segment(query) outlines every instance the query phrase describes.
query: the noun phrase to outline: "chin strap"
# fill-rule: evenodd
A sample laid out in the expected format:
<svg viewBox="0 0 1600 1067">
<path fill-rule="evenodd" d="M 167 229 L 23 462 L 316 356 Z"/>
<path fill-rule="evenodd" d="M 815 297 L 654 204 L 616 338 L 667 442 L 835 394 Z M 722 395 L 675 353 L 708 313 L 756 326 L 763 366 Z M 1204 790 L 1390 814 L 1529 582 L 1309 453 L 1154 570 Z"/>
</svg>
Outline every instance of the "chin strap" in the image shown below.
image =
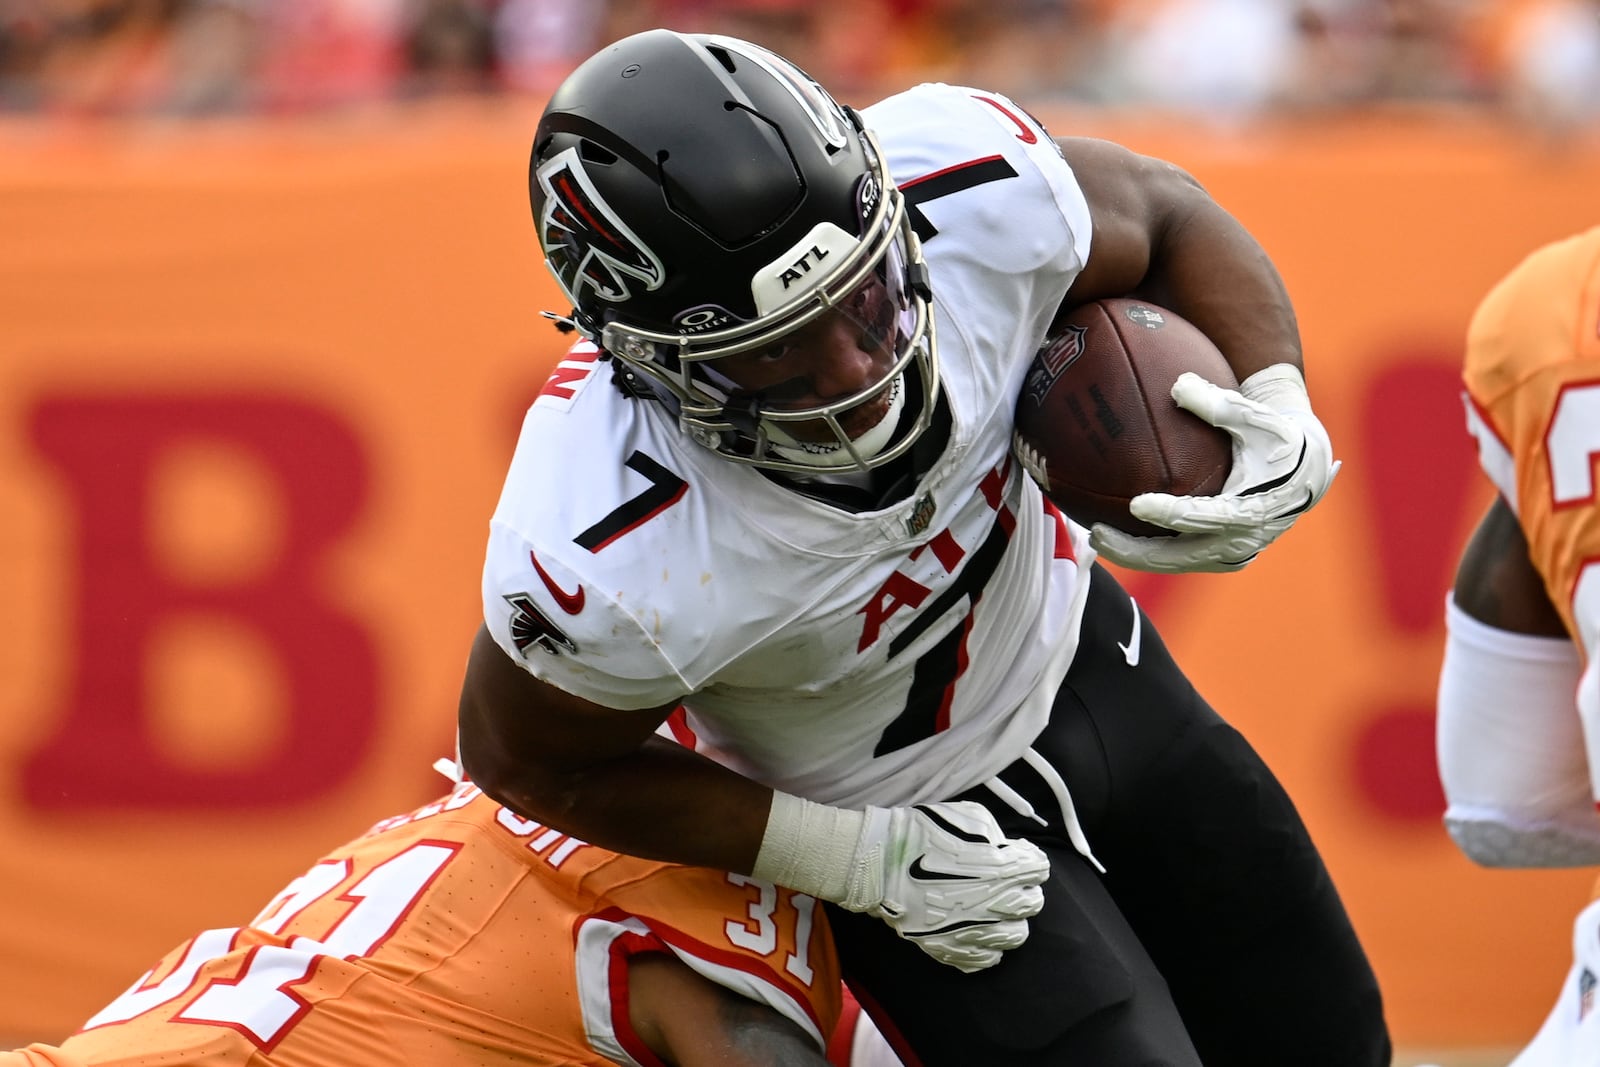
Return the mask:
<svg viewBox="0 0 1600 1067">
<path fill-rule="evenodd" d="M 547 310 L 539 313 L 542 317 L 554 323 L 559 332 L 566 334 L 577 332 L 579 328 L 576 318 L 578 312 L 574 308 L 566 317 Z"/>
<path fill-rule="evenodd" d="M 839 443 L 802 442 L 796 439 L 782 429 L 781 424 L 766 422 L 771 451 L 786 460 L 822 468 L 824 472 L 836 470 L 842 472 L 860 469 L 850 449 Z M 850 443 L 857 454 L 865 461 L 881 453 L 894 439 L 905 404 L 906 389 L 903 374 L 894 379 L 889 409 L 878 423 Z"/>
</svg>

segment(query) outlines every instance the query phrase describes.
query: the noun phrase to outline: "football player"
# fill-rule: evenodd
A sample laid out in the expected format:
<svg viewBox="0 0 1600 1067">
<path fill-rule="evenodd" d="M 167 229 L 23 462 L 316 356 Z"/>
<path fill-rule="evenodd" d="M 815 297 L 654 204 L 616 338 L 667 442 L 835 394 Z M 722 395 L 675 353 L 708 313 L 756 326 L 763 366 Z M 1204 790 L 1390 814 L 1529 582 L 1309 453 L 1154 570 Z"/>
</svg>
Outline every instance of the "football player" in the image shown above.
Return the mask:
<svg viewBox="0 0 1600 1067">
<path fill-rule="evenodd" d="M 1447 798 L 1446 829 L 1472 860 L 1490 867 L 1562 867 L 1600 864 L 1600 675 L 1600 506 L 1597 502 L 1595 456 L 1600 453 L 1600 227 L 1542 247 L 1527 257 L 1487 294 L 1470 322 L 1464 368 L 1468 425 L 1477 442 L 1481 466 L 1498 492 L 1465 549 L 1447 605 L 1448 638 L 1438 694 L 1438 762 Z M 1574 931 L 1574 964 L 1553 1012 L 1516 1067 L 1561 1067 L 1600 1060 L 1600 1020 L 1591 1009 L 1600 968 L 1600 903 L 1580 913 Z"/>
<path fill-rule="evenodd" d="M 57 1048 L 39 1045 L 0 1055 L 2 1067 L 108 1067 L 159 1062 L 170 1067 L 381 1067 L 404 1062 L 435 1067 L 505 1065 L 678 1065 L 827 1067 L 823 1052 L 841 1011 L 839 973 L 825 916 L 813 898 L 749 877 L 620 856 L 514 814 L 463 781 L 449 795 L 408 814 L 390 818 L 317 861 L 244 926 L 204 931 L 173 950 Z M 870 1025 L 854 1036 L 858 1047 L 872 1048 Z"/>
<path fill-rule="evenodd" d="M 1231 570 L 1243 566 L 1322 497 L 1335 471 L 1329 440 L 1306 397 L 1295 318 L 1278 274 L 1257 242 L 1182 170 L 1099 140 L 1056 140 L 1007 97 L 952 85 L 921 85 L 856 113 L 780 56 L 743 40 L 654 30 L 618 41 L 582 64 L 555 92 L 534 133 L 529 178 L 536 233 L 572 308 L 558 317 L 582 336 L 531 407 L 490 528 L 483 579 L 485 618 L 465 678 L 460 721 L 463 760 L 483 789 L 520 814 L 623 852 L 749 873 L 826 899 L 850 985 L 908 1063 L 1282 1064 L 1388 1067 L 1389 1042 L 1376 981 L 1329 876 L 1289 798 L 1248 744 L 1201 699 L 1096 553 L 1152 570 Z M 1183 377 L 1174 398 L 1236 439 L 1231 479 L 1218 497 L 1141 496 L 1133 511 L 1176 535 L 1143 538 L 1071 524 L 1011 459 L 1011 414 L 1032 358 L 1059 313 L 1088 300 L 1132 292 L 1172 308 L 1208 333 L 1238 373 L 1238 391 Z M 679 703 L 716 760 L 653 736 Z"/>
</svg>

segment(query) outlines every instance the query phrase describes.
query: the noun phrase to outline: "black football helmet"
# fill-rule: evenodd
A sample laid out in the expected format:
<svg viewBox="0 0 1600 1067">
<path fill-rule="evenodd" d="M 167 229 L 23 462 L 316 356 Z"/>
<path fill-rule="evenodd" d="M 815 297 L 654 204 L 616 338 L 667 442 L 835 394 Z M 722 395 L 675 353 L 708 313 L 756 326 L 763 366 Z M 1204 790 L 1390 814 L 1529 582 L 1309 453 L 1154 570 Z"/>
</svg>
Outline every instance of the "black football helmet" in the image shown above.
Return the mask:
<svg viewBox="0 0 1600 1067">
<path fill-rule="evenodd" d="M 695 440 L 738 462 L 795 473 L 871 469 L 902 455 L 931 420 L 939 385 L 927 273 L 917 238 L 871 132 L 796 65 L 757 45 L 727 37 L 653 30 L 619 40 L 582 64 L 555 92 L 538 124 L 530 165 L 531 205 L 546 263 L 571 301 L 576 328 L 638 375 Z M 867 389 L 819 406 L 796 408 L 741 390 L 716 370 L 714 360 L 768 347 L 825 314 L 843 314 L 892 349 L 893 366 Z M 837 416 L 888 395 L 892 402 L 882 426 L 850 438 Z M 835 443 L 802 442 L 785 430 L 801 422 L 831 427 Z"/>
</svg>

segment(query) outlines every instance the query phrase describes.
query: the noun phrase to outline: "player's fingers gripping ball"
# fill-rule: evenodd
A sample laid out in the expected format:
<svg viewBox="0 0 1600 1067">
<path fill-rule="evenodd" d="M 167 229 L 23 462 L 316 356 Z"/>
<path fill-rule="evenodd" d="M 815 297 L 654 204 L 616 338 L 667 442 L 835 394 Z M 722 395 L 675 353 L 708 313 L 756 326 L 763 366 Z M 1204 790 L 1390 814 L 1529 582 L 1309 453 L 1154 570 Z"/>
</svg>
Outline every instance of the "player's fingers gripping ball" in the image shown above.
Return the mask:
<svg viewBox="0 0 1600 1067">
<path fill-rule="evenodd" d="M 1105 524 L 1137 537 L 1170 536 L 1171 531 L 1146 522 L 1130 511 L 1131 501 L 1143 494 L 1202 495 L 1220 492 L 1229 478 L 1232 449 L 1229 434 L 1174 402 L 1174 383 L 1191 374 L 1229 387 L 1236 383 L 1231 368 L 1217 347 L 1197 327 L 1164 308 L 1132 299 L 1107 299 L 1076 307 L 1041 347 L 1027 373 L 1015 409 L 1014 452 L 1054 504 L 1084 527 Z"/>
<path fill-rule="evenodd" d="M 1074 310 L 1036 356 L 1016 405 L 1015 453 L 1058 507 L 1091 530 L 1091 545 L 1111 561 L 1137 569 L 1162 572 L 1235 570 L 1245 565 L 1323 496 L 1337 470 L 1326 431 L 1311 410 L 1300 372 L 1290 364 L 1274 365 L 1237 384 L 1223 354 L 1200 330 L 1169 310 L 1131 299 L 1096 301 Z"/>
<path fill-rule="evenodd" d="M 1192 533 L 1179 536 L 1142 537 L 1126 534 L 1109 525 L 1101 524 L 1091 528 L 1090 543 L 1099 555 L 1125 567 L 1155 573 L 1229 572 L 1238 570 L 1253 560 L 1263 547 L 1263 530 L 1226 533 Z M 1288 527 L 1286 521 L 1277 532 Z"/>
<path fill-rule="evenodd" d="M 1232 470 L 1217 496 L 1182 496 L 1154 493 L 1135 498 L 1129 508 L 1136 517 L 1183 532 L 1212 533 L 1239 530 L 1282 530 L 1323 497 L 1337 472 L 1327 432 L 1311 409 L 1300 372 L 1289 364 L 1279 364 L 1252 375 L 1236 390 L 1220 388 L 1192 374 L 1181 375 L 1172 388 L 1174 402 L 1233 437 Z"/>
</svg>

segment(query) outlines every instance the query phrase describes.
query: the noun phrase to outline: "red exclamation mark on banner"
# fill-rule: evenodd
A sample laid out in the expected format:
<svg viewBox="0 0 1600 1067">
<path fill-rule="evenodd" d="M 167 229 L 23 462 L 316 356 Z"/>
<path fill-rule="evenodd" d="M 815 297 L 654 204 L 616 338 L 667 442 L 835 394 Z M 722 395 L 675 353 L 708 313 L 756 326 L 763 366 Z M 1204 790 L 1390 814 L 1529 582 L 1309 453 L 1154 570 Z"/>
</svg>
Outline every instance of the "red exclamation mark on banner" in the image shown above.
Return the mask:
<svg viewBox="0 0 1600 1067">
<path fill-rule="evenodd" d="M 1464 425 L 1457 354 L 1443 347 L 1399 351 L 1383 361 L 1385 369 L 1372 380 L 1361 408 L 1358 451 L 1365 461 L 1348 471 L 1368 499 L 1372 528 L 1364 543 L 1376 556 L 1381 611 L 1369 624 L 1432 659 L 1424 673 L 1436 678 L 1443 630 L 1443 603 L 1459 557 L 1466 510 L 1475 506 L 1481 481 L 1476 472 L 1473 447 Z M 1436 822 L 1445 808 L 1435 760 L 1433 689 L 1385 694 L 1363 709 L 1366 721 L 1357 734 L 1352 771 L 1358 792 L 1384 817 L 1407 823 Z"/>
</svg>

